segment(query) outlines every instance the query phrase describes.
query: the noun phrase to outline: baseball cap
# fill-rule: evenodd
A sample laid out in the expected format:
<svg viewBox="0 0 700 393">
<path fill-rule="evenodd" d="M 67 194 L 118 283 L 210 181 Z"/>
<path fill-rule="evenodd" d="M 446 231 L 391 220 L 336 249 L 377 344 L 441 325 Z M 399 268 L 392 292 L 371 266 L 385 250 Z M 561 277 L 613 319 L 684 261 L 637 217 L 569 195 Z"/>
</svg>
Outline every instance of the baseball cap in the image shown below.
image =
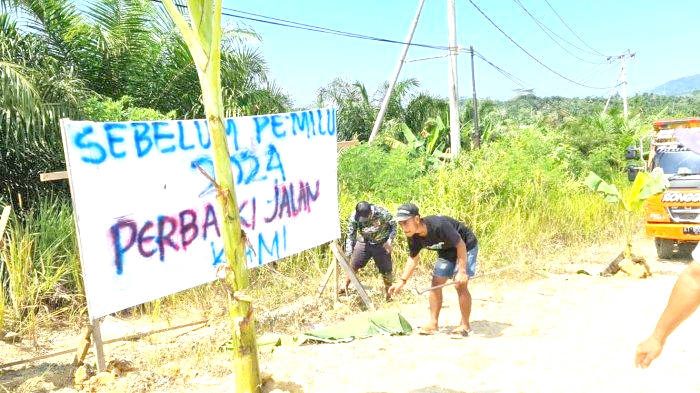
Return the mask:
<svg viewBox="0 0 700 393">
<path fill-rule="evenodd" d="M 410 203 L 406 203 L 399 206 L 397 210 L 396 219 L 398 221 L 404 221 L 409 219 L 419 214 L 418 207 L 414 204 Z"/>
<path fill-rule="evenodd" d="M 371 213 L 371 207 L 369 203 L 365 201 L 361 201 L 356 205 L 355 214 L 356 219 L 362 222 L 365 222 L 369 220 L 369 217 Z"/>
</svg>

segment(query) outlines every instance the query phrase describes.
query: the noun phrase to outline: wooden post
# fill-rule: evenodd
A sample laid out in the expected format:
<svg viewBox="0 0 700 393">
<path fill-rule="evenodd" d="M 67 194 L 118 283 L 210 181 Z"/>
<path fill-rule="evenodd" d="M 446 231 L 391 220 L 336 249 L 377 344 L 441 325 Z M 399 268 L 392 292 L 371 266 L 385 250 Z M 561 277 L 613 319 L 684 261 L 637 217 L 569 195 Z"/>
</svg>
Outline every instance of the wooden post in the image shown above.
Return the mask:
<svg viewBox="0 0 700 393">
<path fill-rule="evenodd" d="M 3 208 L 2 214 L 0 217 L 0 247 L 1 249 L 3 245 L 4 233 L 5 229 L 9 220 L 9 216 L 11 211 L 11 206 L 9 205 Z"/>
<path fill-rule="evenodd" d="M 339 302 L 339 280 L 338 263 L 334 257 L 332 262 L 333 266 L 334 278 L 334 305 Z"/>
<path fill-rule="evenodd" d="M 345 256 L 339 247 L 338 243 L 334 240 L 330 245 L 331 250 L 335 256 L 337 261 L 340 265 L 343 268 L 358 292 L 363 302 L 370 311 L 375 311 L 375 308 L 371 300 L 365 291 L 362 285 L 357 278 L 349 264 Z"/>
<path fill-rule="evenodd" d="M 334 258 L 332 262 L 329 266 L 317 290 L 317 297 L 320 298 L 326 286 L 331 275 L 335 269 L 335 263 L 336 265 L 335 258 Z"/>
<path fill-rule="evenodd" d="M 67 171 L 56 171 L 58 172 L 41 173 L 40 176 L 40 181 L 44 182 L 68 179 L 68 175 Z"/>
<path fill-rule="evenodd" d="M 93 330 L 92 329 L 92 325 L 89 325 L 86 330 L 86 332 L 83 337 L 77 349 L 73 364 L 75 366 L 81 365 L 85 358 L 89 349 L 91 342 L 91 338 Z"/>
<path fill-rule="evenodd" d="M 106 371 L 105 358 L 104 356 L 103 345 L 100 329 L 100 324 L 99 319 L 91 319 L 92 332 L 92 336 L 95 349 L 95 353 L 97 361 L 97 368 L 98 372 Z"/>
</svg>

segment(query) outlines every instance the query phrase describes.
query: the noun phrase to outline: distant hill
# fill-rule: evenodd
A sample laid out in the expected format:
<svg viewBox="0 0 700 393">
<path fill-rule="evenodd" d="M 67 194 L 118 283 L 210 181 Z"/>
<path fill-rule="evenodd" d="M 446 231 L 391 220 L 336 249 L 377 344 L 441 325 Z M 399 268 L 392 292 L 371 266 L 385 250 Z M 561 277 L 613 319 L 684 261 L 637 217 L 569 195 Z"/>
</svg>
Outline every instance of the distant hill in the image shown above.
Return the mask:
<svg viewBox="0 0 700 393">
<path fill-rule="evenodd" d="M 651 90 L 651 93 L 662 95 L 678 96 L 692 93 L 696 91 L 700 90 L 700 74 L 689 76 L 667 82 Z"/>
</svg>

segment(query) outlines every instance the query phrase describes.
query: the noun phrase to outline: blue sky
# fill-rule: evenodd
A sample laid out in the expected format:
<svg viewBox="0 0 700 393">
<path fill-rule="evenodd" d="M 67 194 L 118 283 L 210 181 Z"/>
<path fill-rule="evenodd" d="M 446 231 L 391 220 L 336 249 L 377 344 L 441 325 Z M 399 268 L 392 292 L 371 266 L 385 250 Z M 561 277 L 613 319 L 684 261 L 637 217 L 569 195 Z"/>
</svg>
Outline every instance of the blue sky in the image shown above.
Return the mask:
<svg viewBox="0 0 700 393">
<path fill-rule="evenodd" d="M 641 0 L 635 1 L 593 0 L 581 1 L 558 0 L 456 0 L 457 45 L 468 48 L 471 44 L 487 60 L 523 82 L 517 84 L 480 58 L 475 58 L 477 94 L 480 98 L 507 99 L 514 95 L 514 88 L 532 88 L 537 96 L 559 95 L 569 97 L 608 96 L 620 73 L 620 61 L 609 62 L 605 57 L 620 55 L 628 50 L 636 56 L 627 62 L 628 94 L 642 93 L 670 80 L 700 73 L 700 53 L 697 42 L 698 32 L 696 18 L 700 13 L 700 0 Z M 351 81 L 359 80 L 373 93 L 382 82 L 390 79 L 402 48 L 401 44 L 392 44 L 324 34 L 224 16 L 224 24 L 240 23 L 255 30 L 263 39 L 256 45 L 267 61 L 271 75 L 299 106 L 313 102 L 318 89 L 338 77 Z M 237 14 L 235 10 L 402 42 L 405 38 L 418 5 L 419 0 L 267 0 L 245 1 L 223 0 L 224 14 Z M 448 45 L 446 0 L 426 0 L 413 42 L 439 46 Z M 419 90 L 446 97 L 448 60 L 444 58 L 405 63 L 399 79 L 414 77 L 421 83 Z M 470 97 L 472 91 L 469 53 L 464 53 L 458 59 L 459 96 Z M 407 60 L 443 55 L 444 51 L 430 48 L 410 47 Z M 521 50 L 483 16 L 478 8 L 533 57 Z M 566 80 L 539 64 L 532 57 L 566 78 L 591 87 L 580 86 Z M 542 28 L 524 11 L 523 7 L 539 21 Z M 548 38 L 543 29 L 555 38 Z"/>
</svg>

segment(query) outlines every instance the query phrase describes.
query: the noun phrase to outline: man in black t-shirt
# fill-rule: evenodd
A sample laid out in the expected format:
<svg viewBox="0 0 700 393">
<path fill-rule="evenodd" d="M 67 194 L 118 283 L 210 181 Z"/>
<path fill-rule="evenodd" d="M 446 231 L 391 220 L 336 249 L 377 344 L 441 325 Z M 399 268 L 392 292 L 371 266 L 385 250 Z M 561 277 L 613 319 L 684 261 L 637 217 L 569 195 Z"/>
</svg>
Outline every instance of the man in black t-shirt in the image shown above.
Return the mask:
<svg viewBox="0 0 700 393">
<path fill-rule="evenodd" d="M 438 255 L 433 272 L 431 288 L 446 283 L 448 279 L 454 276 L 455 286 L 458 296 L 461 318 L 460 324 L 451 332 L 457 337 L 466 337 L 473 333 L 469 323 L 472 299 L 468 289 L 468 278 L 475 275 L 476 259 L 478 252 L 477 240 L 473 232 L 464 224 L 452 218 L 445 216 L 431 216 L 421 217 L 416 205 L 409 203 L 400 206 L 395 217 L 408 239 L 409 249 L 409 256 L 403 272 L 399 278 L 389 289 L 389 295 L 398 294 L 412 274 L 420 259 L 418 254 L 421 249 L 426 248 L 437 251 Z M 437 332 L 439 315 L 442 304 L 442 287 L 431 290 L 429 297 L 430 309 L 430 322 L 419 329 L 428 334 Z"/>
</svg>

